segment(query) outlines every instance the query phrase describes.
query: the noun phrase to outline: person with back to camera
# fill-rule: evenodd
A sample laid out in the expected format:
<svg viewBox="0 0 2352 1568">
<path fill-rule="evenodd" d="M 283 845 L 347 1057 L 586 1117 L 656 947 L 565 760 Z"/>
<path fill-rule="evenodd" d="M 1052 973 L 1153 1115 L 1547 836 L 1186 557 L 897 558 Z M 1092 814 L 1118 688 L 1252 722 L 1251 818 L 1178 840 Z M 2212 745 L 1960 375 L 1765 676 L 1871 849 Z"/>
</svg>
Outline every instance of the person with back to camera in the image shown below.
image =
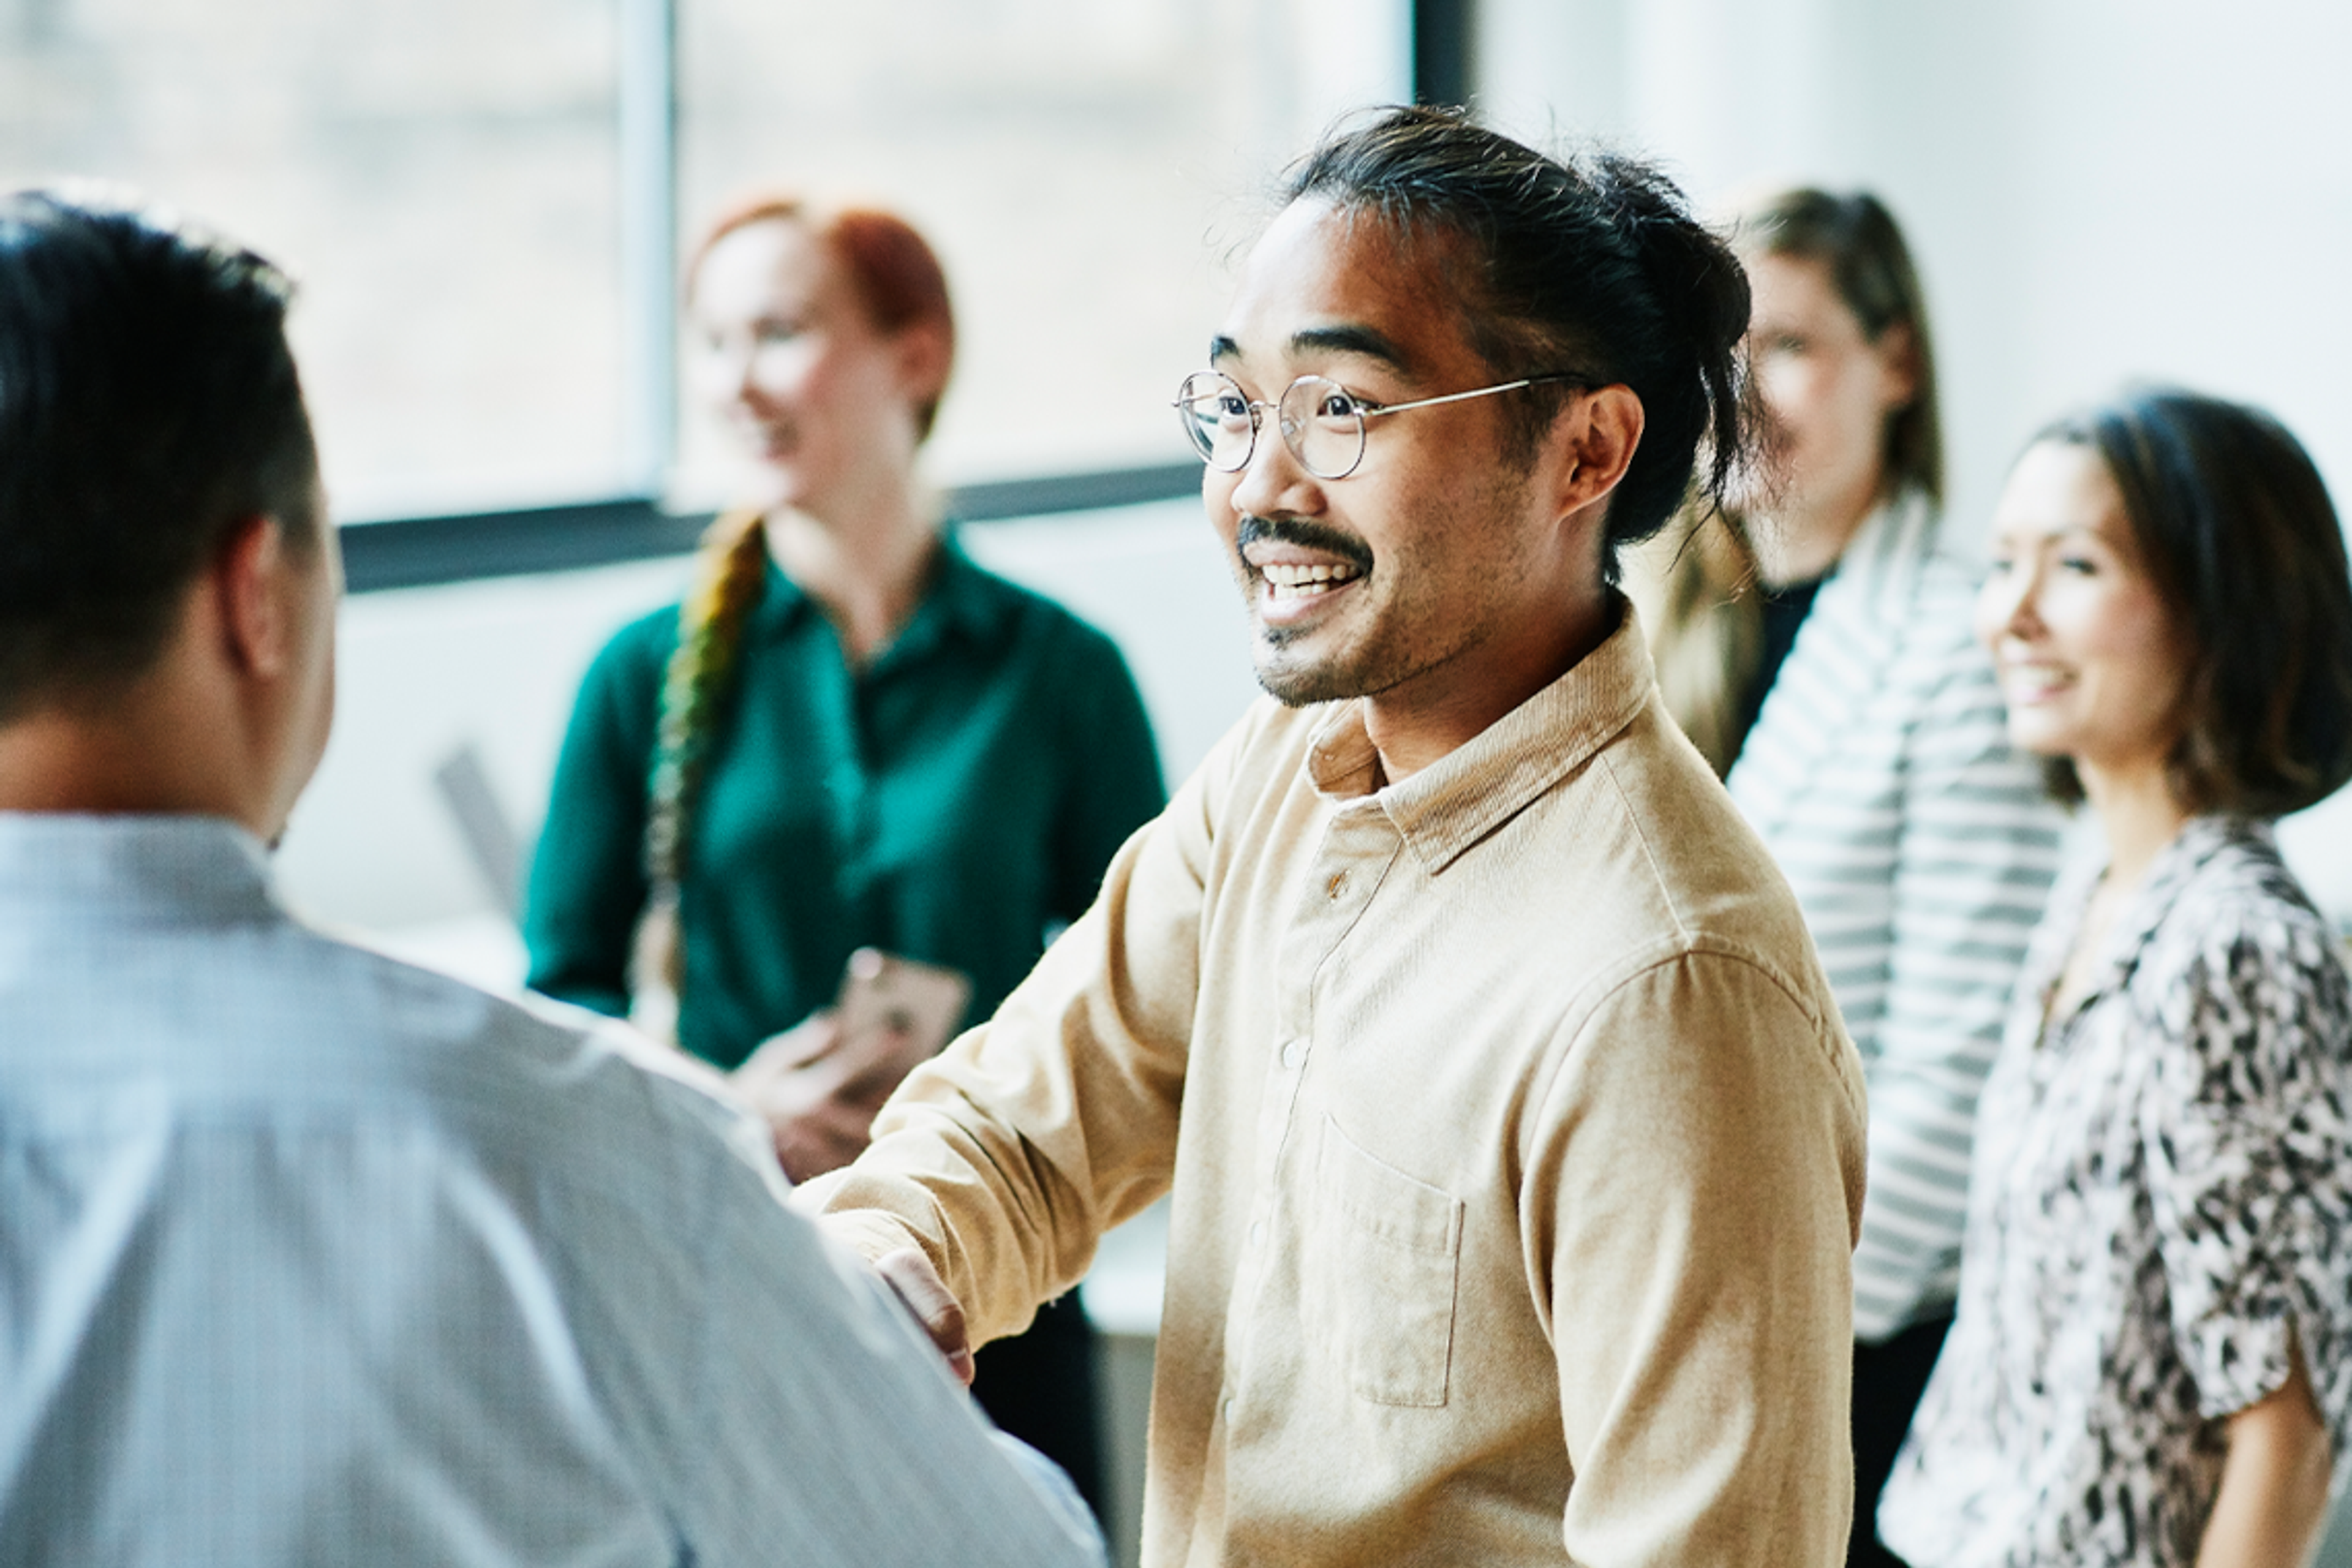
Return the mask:
<svg viewBox="0 0 2352 1568">
<path fill-rule="evenodd" d="M 1916 1568 L 1983 1564 L 2210 1568 L 2306 1562 L 2352 1432 L 2352 995 L 2335 935 L 2279 859 L 2269 820 L 2315 803 L 2352 777 L 2352 588 L 2339 521 L 2317 470 L 2289 432 L 2261 411 L 2179 391 L 2141 391 L 2049 427 L 2026 448 L 2002 493 L 1977 626 L 1997 663 L 2016 742 L 2043 757 L 2060 798 L 2088 802 L 2105 851 L 2068 871 L 2035 938 L 1998 1062 L 1984 1092 L 1958 1318 L 1881 1507 L 1881 1533 Z"/>
<path fill-rule="evenodd" d="M 1793 885 L 1865 1066 L 1871 1100 L 1870 1181 L 1857 1255 L 1853 1426 L 1857 1498 L 1850 1564 L 1889 1563 L 1872 1529 L 1874 1505 L 1949 1324 L 1965 1216 L 1967 1154 L 1977 1095 L 2059 854 L 2060 823 L 2029 761 L 2010 746 L 1991 667 L 1970 630 L 1976 575 L 1937 542 L 1943 460 L 1932 344 L 1922 289 L 1899 228 L 1875 197 L 1791 187 L 1746 208 L 1735 231 L 1755 290 L 1748 341 L 1756 387 L 1772 435 L 1776 470 L 1747 486 L 1735 521 L 1708 512 L 1661 537 L 1643 563 L 1664 567 L 1653 639 L 1667 703 L 1719 771 Z"/>
<path fill-rule="evenodd" d="M 743 205 L 717 224 L 690 264 L 687 303 L 692 381 L 743 445 L 753 494 L 714 525 L 692 595 L 620 631 L 587 672 L 564 745 L 530 884 L 526 929 L 535 989 L 613 1014 L 629 1010 L 632 946 L 650 908 L 661 967 L 676 984 L 677 1042 L 723 1069 L 769 1115 L 786 1172 L 799 1181 L 840 1164 L 862 1148 L 874 1110 L 911 1063 L 883 1033 L 845 1037 L 828 1010 L 854 950 L 873 949 L 961 972 L 980 1015 L 998 1003 L 1042 952 L 1046 931 L 1086 908 L 1115 849 L 1164 799 L 1155 749 L 1133 680 L 1109 640 L 1050 602 L 981 570 L 943 532 L 916 472 L 951 368 L 954 329 L 944 274 L 926 241 L 896 216 L 771 198 Z M 1092 1334 L 1072 1298 L 1045 1307 L 1034 1331 L 984 1357 L 975 1390 L 1001 1423 L 1062 1462 L 1100 1502 Z"/>
<path fill-rule="evenodd" d="M 1297 165 L 1176 411 L 1206 464 L 1204 503 L 1247 603 L 1263 700 L 1115 860 L 1101 895 L 992 1018 L 908 1077 L 858 1160 L 794 1195 L 867 1255 L 927 1260 L 933 1332 L 946 1349 L 999 1333 L 1085 1272 L 1103 1232 L 1171 1191 L 1166 1293 L 1155 1364 L 1142 1560 L 1148 1564 L 1829 1565 L 1848 1531 L 1851 1254 L 1864 1161 L 1861 1070 L 1785 881 L 1657 700 L 1637 619 L 1611 584 L 1616 549 L 1659 528 L 1688 489 L 1702 438 L 1718 486 L 1744 444 L 1736 355 L 1748 305 L 1739 264 L 1654 169 L 1615 155 L 1550 159 L 1444 110 L 1393 108 L 1348 121 Z"/>
<path fill-rule="evenodd" d="M 790 1211 L 766 1133 L 708 1072 L 575 1008 L 518 1005 L 318 934 L 278 904 L 267 858 L 328 741 L 341 565 L 285 321 L 290 285 L 268 262 L 160 216 L 47 192 L 0 195 L 0 1561 L 17 1568 L 78 1565 L 557 1564 L 1099 1565 L 1100 1542 L 1069 1484 L 982 1421 L 885 1286 Z"/>
</svg>

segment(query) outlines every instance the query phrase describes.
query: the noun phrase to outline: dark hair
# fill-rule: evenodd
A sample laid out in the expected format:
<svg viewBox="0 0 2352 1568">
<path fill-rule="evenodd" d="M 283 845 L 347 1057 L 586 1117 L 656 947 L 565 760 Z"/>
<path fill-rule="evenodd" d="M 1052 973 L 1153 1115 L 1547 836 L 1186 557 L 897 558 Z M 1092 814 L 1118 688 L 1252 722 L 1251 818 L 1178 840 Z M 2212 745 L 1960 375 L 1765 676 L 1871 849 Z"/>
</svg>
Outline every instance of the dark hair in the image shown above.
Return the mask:
<svg viewBox="0 0 2352 1568">
<path fill-rule="evenodd" d="M 2183 701 L 2184 731 L 2168 763 L 2174 795 L 2186 809 L 2270 817 L 2310 806 L 2352 778 L 2352 579 L 2339 521 L 2318 470 L 2292 433 L 2261 409 L 2177 390 L 2137 390 L 2046 427 L 2032 442 L 2078 445 L 2096 452 L 2116 486 L 2133 536 L 2151 577 L 2189 647 Z M 2069 759 L 2053 758 L 2047 771 L 2053 794 L 2071 803 L 2083 799 L 2082 784 Z"/>
<path fill-rule="evenodd" d="M 1646 424 L 1641 441 L 1608 509 L 1612 576 L 1615 549 L 1654 534 L 1688 494 L 1702 444 L 1708 457 L 1700 489 L 1717 500 L 1748 437 L 1738 356 L 1749 313 L 1748 279 L 1725 242 L 1693 217 L 1680 191 L 1658 169 L 1626 156 L 1600 152 L 1555 160 L 1475 124 L 1463 110 L 1416 106 L 1379 110 L 1367 122 L 1336 131 L 1289 172 L 1283 195 L 1370 211 L 1407 232 L 1433 230 L 1460 237 L 1471 246 L 1476 268 L 1461 302 L 1470 340 L 1499 378 L 1574 370 L 1595 384 L 1625 384 L 1642 401 Z M 1549 384 L 1517 397 L 1510 455 L 1524 461 L 1564 405 L 1568 389 Z"/>
<path fill-rule="evenodd" d="M 919 325 L 931 325 L 942 334 L 951 367 L 956 337 L 954 315 L 944 268 L 928 241 L 909 222 L 895 214 L 872 207 L 825 207 L 796 195 L 771 192 L 740 200 L 711 225 L 691 255 L 687 270 L 687 296 L 689 300 L 702 261 L 717 243 L 738 230 L 764 221 L 796 224 L 830 248 L 842 263 L 872 326 L 886 335 Z M 944 395 L 945 375 L 940 388 L 916 408 L 918 437 L 928 438 Z"/>
<path fill-rule="evenodd" d="M 163 647 L 180 601 L 240 520 L 272 515 L 303 546 L 319 538 L 311 495 L 317 458 L 283 324 L 291 285 L 262 258 L 166 219 L 124 207 L 84 204 L 50 191 L 0 195 L 0 720 L 102 690 L 147 669 Z"/>
<path fill-rule="evenodd" d="M 1819 261 L 1826 266 L 1837 294 L 1873 344 L 1898 325 L 1911 337 L 1917 380 L 1911 401 L 1889 415 L 1882 446 L 1887 494 L 1916 489 L 1939 506 L 1943 499 L 1944 460 L 1933 349 L 1924 291 L 1901 230 L 1885 205 L 1867 191 L 1839 195 L 1811 187 L 1791 187 L 1774 193 L 1743 211 L 1736 228 L 1737 242 L 1771 256 Z"/>
</svg>

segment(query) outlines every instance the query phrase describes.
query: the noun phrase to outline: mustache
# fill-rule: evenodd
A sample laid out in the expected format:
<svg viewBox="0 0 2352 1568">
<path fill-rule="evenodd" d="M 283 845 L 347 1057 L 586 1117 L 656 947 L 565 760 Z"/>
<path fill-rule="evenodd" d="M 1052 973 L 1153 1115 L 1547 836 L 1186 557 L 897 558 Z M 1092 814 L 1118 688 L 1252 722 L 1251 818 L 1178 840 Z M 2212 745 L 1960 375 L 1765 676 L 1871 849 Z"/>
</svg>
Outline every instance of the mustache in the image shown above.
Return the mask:
<svg viewBox="0 0 2352 1568">
<path fill-rule="evenodd" d="M 1237 552 L 1255 542 L 1263 542 L 1292 544 L 1337 555 L 1368 575 L 1374 566 L 1371 552 L 1358 538 L 1328 525 L 1303 519 L 1268 519 L 1244 513 L 1235 532 L 1234 546 Z"/>
</svg>

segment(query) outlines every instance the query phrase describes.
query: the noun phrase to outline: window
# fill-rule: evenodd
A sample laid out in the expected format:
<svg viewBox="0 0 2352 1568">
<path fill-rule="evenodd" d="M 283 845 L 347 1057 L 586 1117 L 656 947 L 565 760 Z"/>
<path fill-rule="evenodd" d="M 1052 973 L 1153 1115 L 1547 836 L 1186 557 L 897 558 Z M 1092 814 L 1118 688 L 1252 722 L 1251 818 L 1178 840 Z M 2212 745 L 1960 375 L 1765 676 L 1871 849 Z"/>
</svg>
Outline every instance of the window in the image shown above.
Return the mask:
<svg viewBox="0 0 2352 1568">
<path fill-rule="evenodd" d="M 721 202 L 749 188 L 782 185 L 867 195 L 910 216 L 943 253 L 958 300 L 963 344 L 930 463 L 949 485 L 1184 459 L 1164 404 L 1223 303 L 1222 261 L 1249 234 L 1269 176 L 1340 109 L 1407 92 L 1411 11 L 1403 0 L 875 0 L 851 5 L 739 0 L 0 0 L 0 181 L 13 186 L 70 174 L 124 181 L 281 260 L 303 285 L 293 325 L 338 513 L 348 521 L 466 512 L 645 494 L 667 470 L 675 504 L 708 504 L 709 437 L 690 409 L 670 426 L 673 284 L 667 261 Z"/>
<path fill-rule="evenodd" d="M 623 437 L 622 288 L 617 263 L 616 18 L 611 0 L 350 0 L 327 7 L 296 0 L 0 0 L 0 178 L 12 187 L 67 174 L 118 180 L 230 234 L 293 270 L 303 290 L 291 324 L 339 512 L 362 517 L 502 505 L 612 492 L 622 480 L 613 457 Z"/>
</svg>

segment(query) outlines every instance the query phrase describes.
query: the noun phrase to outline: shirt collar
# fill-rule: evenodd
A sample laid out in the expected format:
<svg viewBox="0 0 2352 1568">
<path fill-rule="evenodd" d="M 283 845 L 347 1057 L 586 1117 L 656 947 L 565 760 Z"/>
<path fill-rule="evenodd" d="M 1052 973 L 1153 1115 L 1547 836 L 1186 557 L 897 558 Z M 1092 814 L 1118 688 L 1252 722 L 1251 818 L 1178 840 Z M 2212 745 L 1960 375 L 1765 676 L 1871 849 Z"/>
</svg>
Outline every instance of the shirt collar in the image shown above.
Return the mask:
<svg viewBox="0 0 2352 1568">
<path fill-rule="evenodd" d="M 984 645 L 996 639 L 1013 614 L 1013 597 L 1003 584 L 982 569 L 964 552 L 953 529 L 943 531 L 940 563 L 933 583 L 904 628 L 877 662 L 889 663 L 921 655 L 950 636 Z M 813 600 L 771 558 L 767 564 L 767 583 L 755 616 L 752 635 L 764 639 L 782 635 L 815 610 Z"/>
<path fill-rule="evenodd" d="M 1934 552 L 1937 538 L 1937 521 L 1935 509 L 1920 490 L 1908 489 L 1879 505 L 1861 524 L 1830 574 L 1848 585 L 1847 590 L 1894 616 L 1908 616 L 1912 609 L 1912 585 L 1924 563 Z"/>
<path fill-rule="evenodd" d="M 2072 1011 L 2078 1014 L 2098 997 L 2120 991 L 2127 983 L 2159 927 L 2179 908 L 2184 888 L 2217 856 L 2235 844 L 2250 842 L 2274 847 L 2273 832 L 2265 823 L 2219 814 L 2192 817 L 2153 860 L 2130 901 L 2105 939 L 2093 982 Z M 2037 976 L 2044 1001 L 2061 980 L 2076 930 L 2105 873 L 2094 865 L 2070 890 L 2072 911 L 2065 942 L 2054 945 L 2045 975 Z"/>
<path fill-rule="evenodd" d="M 0 812 L 0 900 L 39 903 L 50 911 L 85 908 L 209 922 L 272 918 L 278 914 L 267 848 L 251 833 L 224 817 L 191 815 L 97 815 Z"/>
<path fill-rule="evenodd" d="M 1465 744 L 1400 783 L 1374 790 L 1378 755 L 1365 725 L 1361 698 L 1341 705 L 1321 727 L 1310 746 L 1306 766 L 1318 794 L 1336 802 L 1374 798 L 1429 873 L 1434 875 L 1583 764 L 1633 720 L 1651 697 L 1655 678 L 1633 607 L 1622 600 L 1617 630 L 1575 666 Z"/>
</svg>

